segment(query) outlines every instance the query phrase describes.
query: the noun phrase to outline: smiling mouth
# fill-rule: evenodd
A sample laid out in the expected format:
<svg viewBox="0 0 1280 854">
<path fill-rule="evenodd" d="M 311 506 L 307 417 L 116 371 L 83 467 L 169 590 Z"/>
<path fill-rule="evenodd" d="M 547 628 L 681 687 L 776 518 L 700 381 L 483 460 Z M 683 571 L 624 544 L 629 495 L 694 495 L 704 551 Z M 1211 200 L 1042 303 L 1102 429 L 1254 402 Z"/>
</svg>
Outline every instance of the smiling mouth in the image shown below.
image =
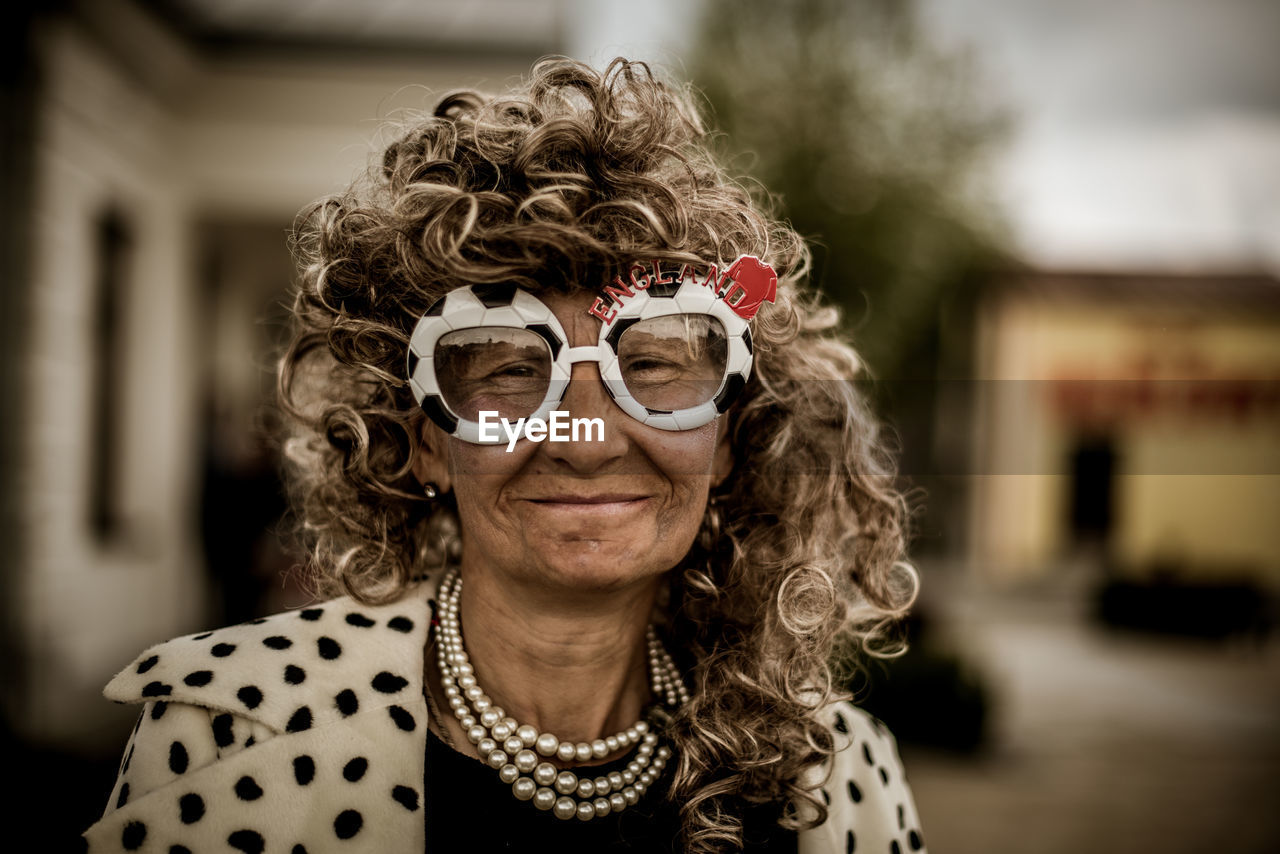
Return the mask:
<svg viewBox="0 0 1280 854">
<path fill-rule="evenodd" d="M 590 520 L 601 521 L 609 519 L 631 518 L 649 505 L 650 497 L 645 495 L 614 493 L 609 494 L 587 495 L 568 494 L 545 496 L 529 499 L 529 503 L 543 513 L 550 514 L 551 518 Z"/>
<path fill-rule="evenodd" d="M 559 495 L 527 499 L 533 503 L 544 505 L 566 505 L 591 506 L 633 504 L 647 500 L 647 496 L 630 494 L 605 494 L 592 496 L 572 495 Z"/>
</svg>

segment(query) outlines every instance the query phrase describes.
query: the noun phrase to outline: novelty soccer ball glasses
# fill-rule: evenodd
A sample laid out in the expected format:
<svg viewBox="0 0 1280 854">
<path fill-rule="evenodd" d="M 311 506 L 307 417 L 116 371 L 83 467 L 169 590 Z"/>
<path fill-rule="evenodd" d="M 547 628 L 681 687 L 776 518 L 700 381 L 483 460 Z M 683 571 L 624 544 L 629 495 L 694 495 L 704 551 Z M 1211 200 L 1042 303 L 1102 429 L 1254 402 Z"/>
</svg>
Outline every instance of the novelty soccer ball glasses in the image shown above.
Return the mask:
<svg viewBox="0 0 1280 854">
<path fill-rule="evenodd" d="M 572 347 L 553 311 L 534 295 L 511 285 L 472 285 L 453 290 L 430 306 L 417 323 L 410 340 L 407 367 L 412 394 L 429 417 L 449 435 L 473 443 L 491 443 L 481 437 L 479 418 L 546 419 L 563 401 L 575 362 L 596 362 L 608 394 L 624 412 L 644 424 L 670 431 L 689 430 L 706 424 L 728 409 L 745 385 L 753 362 L 749 321 L 764 300 L 773 301 L 777 282 L 772 269 L 751 256 L 743 256 L 721 274 L 715 265 L 633 264 L 626 281 L 616 277 L 589 311 L 602 321 L 596 345 Z"/>
</svg>

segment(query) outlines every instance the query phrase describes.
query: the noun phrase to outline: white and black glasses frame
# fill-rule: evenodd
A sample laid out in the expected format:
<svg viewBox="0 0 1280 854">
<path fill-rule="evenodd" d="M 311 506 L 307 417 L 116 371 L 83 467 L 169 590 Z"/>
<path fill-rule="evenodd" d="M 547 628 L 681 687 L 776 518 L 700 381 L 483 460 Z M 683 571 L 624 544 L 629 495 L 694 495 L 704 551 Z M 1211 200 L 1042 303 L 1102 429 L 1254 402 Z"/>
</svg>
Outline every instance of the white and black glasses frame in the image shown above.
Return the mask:
<svg viewBox="0 0 1280 854">
<path fill-rule="evenodd" d="M 424 411 L 447 435 L 482 445 L 481 427 L 465 394 L 456 390 L 459 360 L 445 355 L 468 345 L 538 353 L 535 368 L 520 366 L 501 375 L 508 388 L 521 388 L 526 397 L 515 416 L 546 419 L 564 400 L 574 363 L 595 361 L 608 394 L 623 411 L 641 423 L 671 432 L 701 427 L 728 409 L 744 388 L 752 367 L 752 342 L 743 297 L 730 274 L 741 266 L 741 260 L 723 274 L 700 275 L 687 265 L 663 273 L 655 262 L 652 275 L 635 276 L 644 265 L 633 267 L 630 284 L 615 280 L 621 289 L 607 288 L 617 308 L 603 316 L 599 299 L 590 313 L 603 320 L 595 346 L 571 347 L 564 329 L 550 308 L 531 293 L 509 284 L 467 286 L 452 291 L 432 304 L 417 322 L 408 347 L 407 370 L 412 394 Z M 648 390 L 659 385 L 642 379 L 657 370 L 643 362 L 645 350 L 679 350 L 669 342 L 697 339 L 692 346 L 716 352 L 701 358 L 701 378 L 695 383 L 685 382 L 683 394 L 657 394 Z M 763 298 L 772 300 L 776 279 L 769 279 Z M 748 314 L 753 315 L 762 297 L 757 293 Z"/>
</svg>

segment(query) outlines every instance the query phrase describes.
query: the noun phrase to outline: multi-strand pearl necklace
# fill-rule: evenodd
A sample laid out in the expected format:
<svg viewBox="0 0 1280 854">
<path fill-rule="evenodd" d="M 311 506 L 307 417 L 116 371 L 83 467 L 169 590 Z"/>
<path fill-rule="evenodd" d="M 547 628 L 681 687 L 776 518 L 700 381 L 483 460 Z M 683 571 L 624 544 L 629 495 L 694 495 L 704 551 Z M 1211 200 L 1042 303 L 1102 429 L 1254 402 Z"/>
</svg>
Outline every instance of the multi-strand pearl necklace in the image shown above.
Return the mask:
<svg viewBox="0 0 1280 854">
<path fill-rule="evenodd" d="M 463 645 L 458 613 L 462 582 L 456 567 L 443 578 L 438 595 L 438 663 L 446 699 L 471 743 L 504 783 L 510 784 L 515 797 L 566 820 L 576 817 L 584 821 L 618 812 L 636 803 L 663 770 L 672 753 L 643 720 L 609 737 L 574 744 L 513 720 L 480 688 Z M 655 697 L 662 697 L 673 710 L 688 701 L 689 694 L 675 665 L 650 624 L 647 635 L 650 681 Z M 622 771 L 614 771 L 591 779 L 557 767 L 544 759 L 554 757 L 563 762 L 598 760 L 637 743 L 636 756 Z"/>
</svg>

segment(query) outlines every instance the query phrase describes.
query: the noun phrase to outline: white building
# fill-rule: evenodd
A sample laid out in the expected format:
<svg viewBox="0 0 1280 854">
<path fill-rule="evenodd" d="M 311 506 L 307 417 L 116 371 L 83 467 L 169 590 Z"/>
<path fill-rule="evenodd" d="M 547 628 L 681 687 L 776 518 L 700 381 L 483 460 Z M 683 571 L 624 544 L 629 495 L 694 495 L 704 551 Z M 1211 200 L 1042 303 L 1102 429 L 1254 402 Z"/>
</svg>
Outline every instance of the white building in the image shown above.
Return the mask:
<svg viewBox="0 0 1280 854">
<path fill-rule="evenodd" d="M 103 681 L 147 644 L 208 625 L 214 600 L 200 545 L 201 461 L 216 453 L 233 459 L 254 455 L 253 443 L 225 439 L 251 436 L 276 330 L 260 321 L 284 295 L 291 270 L 285 235 L 295 214 L 309 201 L 343 187 L 363 167 L 384 120 L 404 109 L 427 109 L 436 93 L 464 85 L 502 89 L 540 56 L 564 49 L 560 1 L 387 4 L 383 15 L 332 10 L 326 19 L 297 18 L 291 5 L 225 21 L 216 14 L 225 4 L 167 4 L 161 8 L 190 14 L 166 18 L 126 0 L 88 0 L 31 20 L 26 56 L 5 82 L 6 165 L 5 258 L 3 496 L 6 717 L 18 737 L 36 743 L 92 749 L 103 732 L 114 747 L 121 721 L 99 695 Z"/>
</svg>

